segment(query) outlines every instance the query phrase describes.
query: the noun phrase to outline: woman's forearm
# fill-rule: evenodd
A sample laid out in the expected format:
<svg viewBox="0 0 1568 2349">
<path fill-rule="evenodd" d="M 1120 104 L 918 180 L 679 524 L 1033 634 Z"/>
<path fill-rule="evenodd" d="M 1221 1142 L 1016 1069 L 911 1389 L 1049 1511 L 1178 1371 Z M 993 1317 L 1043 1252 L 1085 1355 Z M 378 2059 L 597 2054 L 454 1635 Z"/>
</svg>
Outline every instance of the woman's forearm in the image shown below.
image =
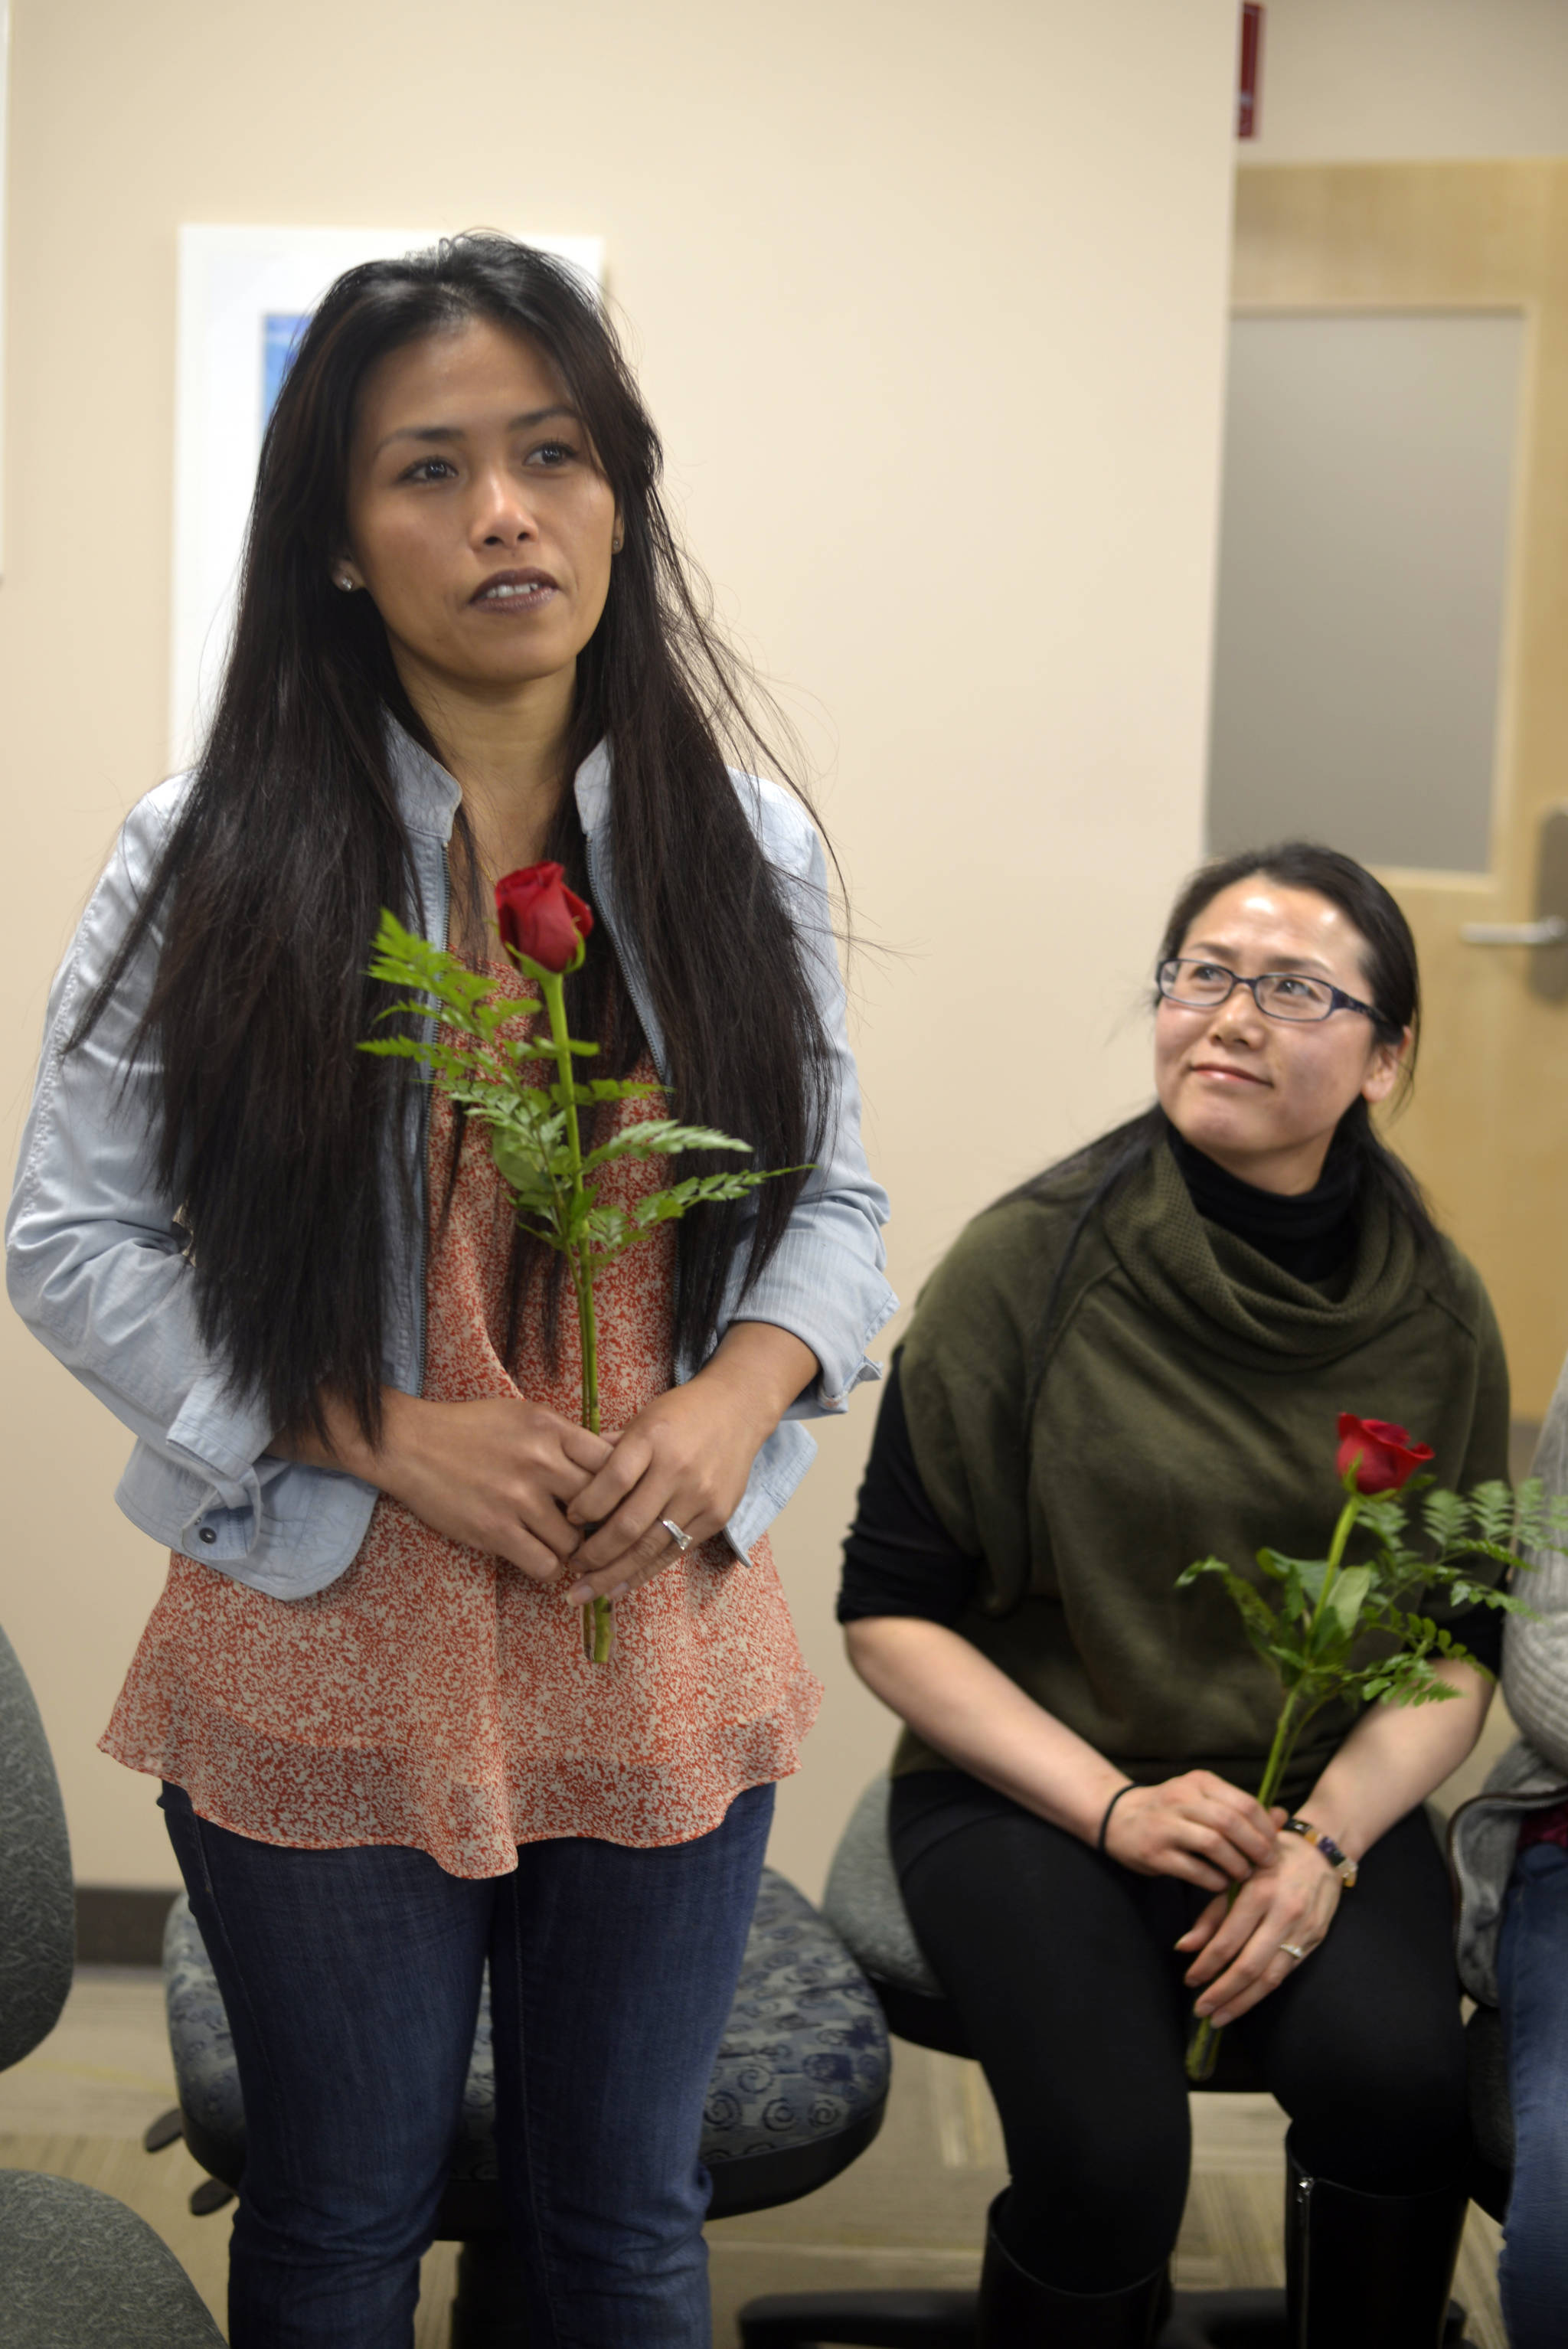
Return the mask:
<svg viewBox="0 0 1568 2349">
<path fill-rule="evenodd" d="M 757 1424 L 759 1443 L 771 1433 L 790 1404 L 819 1377 L 819 1360 L 810 1346 L 784 1328 L 762 1319 L 740 1319 L 733 1322 L 697 1377 L 726 1388 L 738 1408 Z"/>
<path fill-rule="evenodd" d="M 1435 1790 L 1470 1754 L 1484 1722 L 1494 1685 L 1467 1663 L 1438 1663 L 1436 1675 L 1457 1692 L 1453 1698 L 1416 1707 L 1375 1703 L 1368 1707 L 1300 1806 L 1301 1815 L 1330 1836 L 1351 1858 L 1359 1859 L 1382 1834 Z"/>
<path fill-rule="evenodd" d="M 852 1621 L 847 1628 L 847 1646 L 853 1667 L 873 1693 L 957 1765 L 1047 1820 L 1093 1842 L 1111 1795 L 1127 1782 L 1127 1774 L 1037 1703 L 967 1640 L 942 1625 L 923 1618 L 879 1617 Z"/>
</svg>

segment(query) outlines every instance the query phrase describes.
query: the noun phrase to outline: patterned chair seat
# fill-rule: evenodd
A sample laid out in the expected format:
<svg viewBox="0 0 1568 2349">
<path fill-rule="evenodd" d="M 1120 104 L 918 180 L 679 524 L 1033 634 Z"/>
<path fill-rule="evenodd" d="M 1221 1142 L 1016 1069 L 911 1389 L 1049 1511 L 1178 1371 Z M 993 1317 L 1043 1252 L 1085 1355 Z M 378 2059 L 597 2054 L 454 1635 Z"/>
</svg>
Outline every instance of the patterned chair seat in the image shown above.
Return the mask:
<svg viewBox="0 0 1568 2349">
<path fill-rule="evenodd" d="M 764 1870 L 730 2020 L 708 2089 L 702 2157 L 714 2179 L 713 2217 L 774 2206 L 809 2193 L 847 2167 L 873 2139 L 882 2119 L 890 2071 L 888 2035 L 877 1998 L 837 1933 L 784 1877 Z M 170 1910 L 165 1935 L 164 1971 L 169 2028 L 183 2128 L 191 2154 L 214 2177 L 237 2188 L 244 2160 L 244 2116 L 228 2020 L 200 1932 L 183 1894 Z M 501 2228 L 494 2127 L 495 2085 L 488 1975 L 465 2091 L 461 2128 L 437 2232 L 459 2240 Z"/>
</svg>

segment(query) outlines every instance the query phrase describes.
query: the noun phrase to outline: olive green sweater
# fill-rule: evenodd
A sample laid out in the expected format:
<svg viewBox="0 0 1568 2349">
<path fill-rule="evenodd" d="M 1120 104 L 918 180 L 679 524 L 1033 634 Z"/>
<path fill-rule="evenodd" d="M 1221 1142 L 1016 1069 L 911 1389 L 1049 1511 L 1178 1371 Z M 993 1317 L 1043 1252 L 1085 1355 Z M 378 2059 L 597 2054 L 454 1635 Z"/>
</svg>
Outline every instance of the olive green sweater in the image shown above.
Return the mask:
<svg viewBox="0 0 1568 2349">
<path fill-rule="evenodd" d="M 1047 1293 L 1083 1197 L 1081 1186 L 995 1206 L 969 1226 L 924 1289 L 901 1359 L 904 1408 L 923 1484 L 950 1536 L 982 1564 L 976 1597 L 956 1628 L 1043 1706 L 1143 1784 L 1199 1765 L 1255 1788 L 1282 1702 L 1278 1682 L 1246 1640 L 1233 1603 L 1215 1580 L 1177 1591 L 1181 1568 L 1212 1552 L 1269 1589 L 1253 1559 L 1264 1545 L 1301 1558 L 1324 1556 L 1340 1503 L 1335 1467 L 1339 1412 L 1398 1422 L 1434 1448 L 1437 1481 L 1460 1488 L 1508 1474 L 1509 1383 L 1501 1340 L 1480 1278 L 1454 1247 L 1423 1257 L 1408 1229 L 1375 1199 L 1364 1214 L 1356 1254 L 1326 1294 L 1283 1271 L 1240 1239 L 1200 1217 L 1165 1143 L 1095 1218 L 1073 1256 L 1045 1350 L 1039 1336 Z M 1298 1802 L 1354 1722 L 1348 1708 L 1327 1708 L 1309 1727 L 1282 1793 Z M 894 1772 L 952 1765 L 907 1729 Z"/>
</svg>

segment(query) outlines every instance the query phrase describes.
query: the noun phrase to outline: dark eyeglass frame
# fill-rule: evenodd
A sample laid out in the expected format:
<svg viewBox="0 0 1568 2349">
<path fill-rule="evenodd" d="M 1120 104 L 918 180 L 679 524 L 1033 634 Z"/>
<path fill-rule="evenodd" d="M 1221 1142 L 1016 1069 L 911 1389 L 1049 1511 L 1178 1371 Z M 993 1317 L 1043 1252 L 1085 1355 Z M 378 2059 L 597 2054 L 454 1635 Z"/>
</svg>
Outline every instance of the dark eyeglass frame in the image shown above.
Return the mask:
<svg viewBox="0 0 1568 2349">
<path fill-rule="evenodd" d="M 1343 1009 L 1364 1014 L 1377 1025 L 1385 1025 L 1375 1008 L 1314 974 L 1289 971 L 1269 972 L 1248 978 L 1206 957 L 1180 956 L 1161 964 L 1155 976 L 1161 997 L 1183 1008 L 1213 1010 L 1227 1001 L 1239 985 L 1251 992 L 1259 1013 L 1282 1024 L 1320 1024 Z M 1296 1016 L 1270 1009 L 1262 1000 L 1257 990 L 1264 982 L 1293 978 L 1326 989 L 1331 999 L 1324 1011 Z M 1202 963 L 1202 967 L 1224 975 L 1231 981 L 1223 995 L 1201 1003 L 1177 996 L 1167 982 L 1183 961 Z"/>
</svg>

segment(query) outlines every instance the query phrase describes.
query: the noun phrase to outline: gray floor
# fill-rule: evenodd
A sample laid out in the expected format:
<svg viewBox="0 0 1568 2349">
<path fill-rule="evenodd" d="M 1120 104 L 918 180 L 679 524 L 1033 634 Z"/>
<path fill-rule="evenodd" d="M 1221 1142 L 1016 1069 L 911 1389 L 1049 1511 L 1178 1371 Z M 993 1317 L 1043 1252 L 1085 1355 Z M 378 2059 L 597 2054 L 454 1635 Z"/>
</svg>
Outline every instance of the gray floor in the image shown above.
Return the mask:
<svg viewBox="0 0 1568 2349">
<path fill-rule="evenodd" d="M 735 2309 L 751 2294 L 822 2282 L 965 2284 L 975 2277 L 985 2209 L 1005 2179 L 995 2111 L 975 2066 L 900 2046 L 887 2123 L 871 2152 L 826 2189 L 788 2208 L 718 2223 L 710 2228 L 717 2349 L 733 2349 Z M 0 2078 L 0 2166 L 37 2168 L 78 2178 L 122 2199 L 149 2221 L 178 2256 L 222 2323 L 229 2212 L 194 2220 L 186 2199 L 202 2176 L 181 2145 L 149 2158 L 139 2144 L 147 2123 L 173 2101 L 158 1976 L 132 1970 L 83 1969 L 57 2032 L 26 2062 Z M 1280 2282 L 1283 2116 L 1266 2096 L 1195 2097 L 1195 2177 L 1176 2262 L 1177 2282 L 1191 2288 Z M 1496 2227 L 1472 2210 L 1457 2289 L 1471 2312 L 1470 2336 L 1480 2349 L 1507 2349 L 1495 2301 Z M 426 2261 L 416 2349 L 446 2349 L 456 2247 L 438 2244 Z"/>
</svg>

